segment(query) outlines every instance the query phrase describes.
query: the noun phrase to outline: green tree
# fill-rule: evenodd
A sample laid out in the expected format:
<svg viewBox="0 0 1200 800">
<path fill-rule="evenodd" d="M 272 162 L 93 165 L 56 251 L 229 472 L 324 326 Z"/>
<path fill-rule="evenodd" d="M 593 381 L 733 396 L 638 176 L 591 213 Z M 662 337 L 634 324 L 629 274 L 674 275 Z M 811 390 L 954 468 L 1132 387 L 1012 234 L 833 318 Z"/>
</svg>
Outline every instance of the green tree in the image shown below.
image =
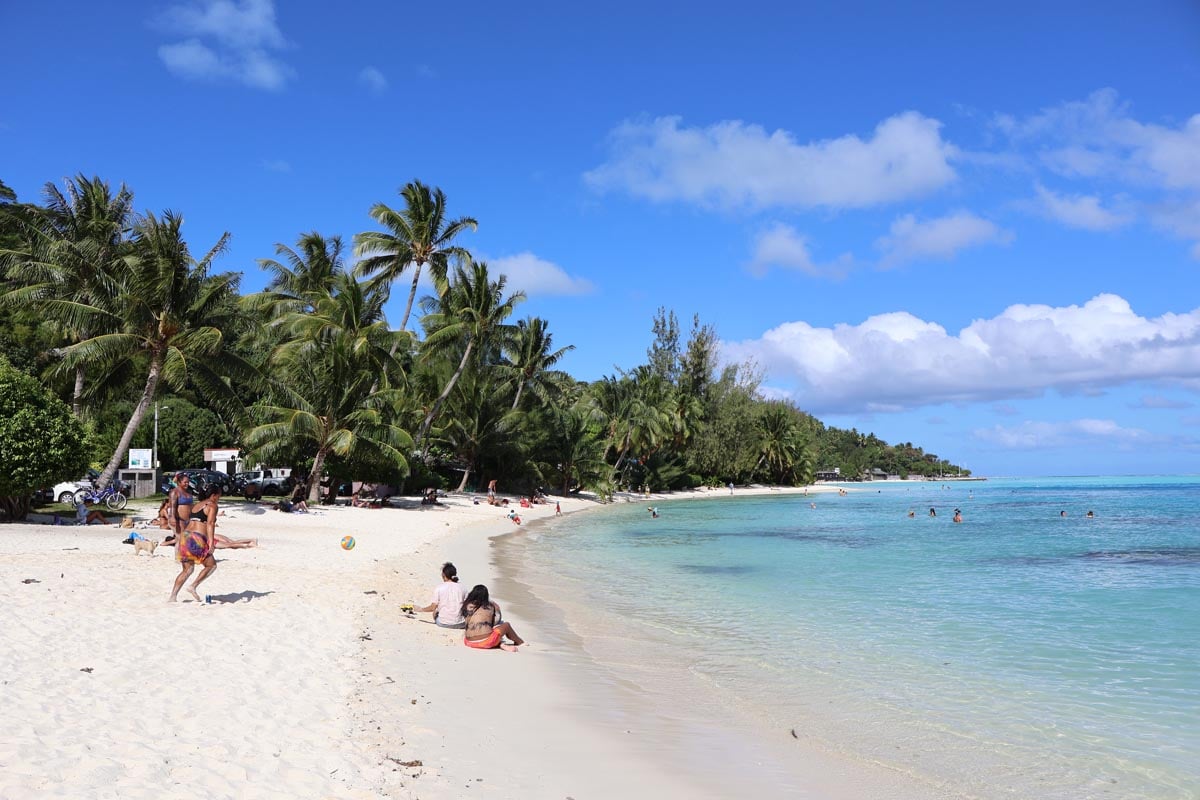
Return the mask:
<svg viewBox="0 0 1200 800">
<path fill-rule="evenodd" d="M 547 434 L 543 449 L 542 469 L 549 477 L 552 484 L 564 495 L 579 491 L 586 487 L 595 487 L 607 496 L 613 489 L 606 479 L 609 468 L 605 460 L 606 438 L 601 428 L 593 421 L 591 413 L 582 406 L 563 409 L 551 409 L 549 423 L 543 429 Z"/>
<path fill-rule="evenodd" d="M 43 388 L 36 379 L 17 370 L 0 357 L 0 509 L 8 521 L 23 519 L 28 513 L 32 494 L 36 489 L 79 476 L 87 466 L 86 434 L 82 424 L 72 414 L 68 407 Z"/>
<path fill-rule="evenodd" d="M 472 262 L 469 267 L 459 266 L 455 268 L 455 278 L 441 297 L 426 298 L 429 313 L 421 321 L 426 328 L 426 337 L 422 345 L 424 359 L 444 358 L 448 355 L 459 354 L 459 363 L 423 420 L 417 436 L 417 443 L 425 445 L 430 427 L 437 418 L 445 401 L 477 352 L 493 347 L 504 348 L 512 335 L 512 327 L 505 324 L 517 305 L 525 299 L 524 292 L 517 292 L 505 297 L 506 277 L 500 274 L 494 281 L 490 278 L 486 262 Z"/>
<path fill-rule="evenodd" d="M 101 333 L 112 332 L 120 279 L 127 250 L 126 238 L 133 215 L 133 195 L 123 184 L 114 195 L 107 181 L 79 175 L 66 183 L 64 191 L 49 182 L 44 189 L 45 207 L 25 216 L 20 228 L 29 248 L 23 253 L 8 253 L 8 275 L 17 284 L 1 298 L 7 304 L 33 307 L 64 327 L 71 342 L 78 343 Z M 88 362 L 76 358 L 71 365 L 75 373 L 71 407 L 76 415 L 81 414 Z M 89 312 L 99 308 L 111 313 L 99 315 Z"/>
<path fill-rule="evenodd" d="M 312 292 L 313 310 L 292 310 L 278 320 L 283 339 L 270 355 L 269 370 L 273 380 L 269 399 L 252 409 L 257 425 L 244 437 L 247 450 L 264 463 L 295 457 L 298 447 L 305 447 L 313 459 L 308 481 L 310 501 L 317 501 L 324 464 L 331 456 L 348 461 L 357 460 L 389 463 L 401 477 L 409 472 L 405 452 L 413 445 L 410 435 L 397 424 L 397 406 L 402 400 L 399 389 L 374 390 L 379 376 L 397 369 L 392 351 L 404 333 L 390 331 L 383 316 L 384 294 L 371 291 L 349 275 L 339 274 L 333 280 L 333 291 L 320 298 Z"/>
<path fill-rule="evenodd" d="M 257 370 L 228 350 L 225 331 L 236 330 L 242 322 L 235 301 L 238 278 L 232 273 L 208 274 L 213 261 L 224 250 L 229 237 L 227 233 L 199 260 L 192 257 L 182 235 L 182 217 L 166 211 L 161 219 L 149 213 L 136 224 L 132 252 L 126 260 L 126 276 L 119 286 L 117 300 L 93 305 L 76 304 L 80 329 L 114 331 L 92 337 L 67 348 L 64 363 L 71 368 L 80 363 L 96 365 L 108 373 L 133 363 L 144 377 L 140 396 L 116 448 L 97 482 L 107 487 L 163 382 L 177 392 L 192 387 L 213 402 L 237 405 L 237 397 L 225 380 L 226 375 L 242 381 L 257 381 Z"/>
<path fill-rule="evenodd" d="M 778 484 L 811 482 L 814 469 L 812 453 L 805 434 L 803 414 L 789 403 L 782 401 L 767 401 L 762 407 L 758 422 L 760 437 L 760 455 L 755 470 L 765 466 L 772 481 Z"/>
<path fill-rule="evenodd" d="M 368 289 L 388 293 L 392 284 L 411 268 L 413 275 L 411 287 L 399 330 L 406 330 L 422 270 L 428 264 L 438 293 L 443 293 L 447 287 L 450 257 L 470 258 L 466 250 L 453 244 L 454 239 L 467 228 L 478 229 L 474 218 L 464 217 L 450 221 L 445 218 L 446 200 L 444 192 L 438 188 L 432 189 L 418 181 L 412 181 L 401 188 L 400 193 L 405 202 L 404 209 L 397 211 L 382 203 L 376 203 L 370 210 L 370 216 L 387 230 L 361 232 L 354 238 L 354 255 L 362 259 L 356 267 L 357 274 L 369 277 Z"/>
<path fill-rule="evenodd" d="M 758 438 L 756 419 L 758 377 L 748 365 L 730 365 L 724 369 L 720 378 L 709 385 L 704 403 L 704 418 L 694 435 L 687 454 L 694 472 L 721 482 L 746 480 L 751 476 L 759 454 L 756 449 Z"/>
<path fill-rule="evenodd" d="M 632 373 L 618 377 L 606 376 L 592 386 L 590 408 L 594 416 L 601 421 L 606 431 L 608 447 L 614 457 L 607 483 L 614 484 L 626 463 L 626 457 L 632 452 L 643 457 L 658 449 L 670 432 L 670 414 L 665 383 L 647 367 L 640 367 Z"/>
<path fill-rule="evenodd" d="M 668 311 L 660 306 L 656 313 L 652 328 L 654 339 L 647 353 L 651 370 L 661 378 L 674 386 L 679 380 L 681 363 L 679 324 L 674 311 Z"/>
<path fill-rule="evenodd" d="M 272 276 L 265 291 L 243 298 L 243 304 L 249 311 L 264 310 L 271 318 L 278 318 L 290 312 L 312 310 L 315 302 L 333 291 L 335 278 L 345 273 L 342 239 L 337 236 L 327 238 L 315 231 L 300 235 L 295 249 L 281 243 L 275 245 L 276 254 L 284 260 L 258 259 L 259 266 Z"/>
<path fill-rule="evenodd" d="M 526 388 L 543 403 L 549 400 L 551 389 L 562 384 L 565 373 L 552 369 L 566 353 L 574 349 L 574 344 L 553 351 L 552 337 L 546 321 L 537 317 L 531 317 L 517 322 L 512 338 L 504 349 L 508 360 L 499 367 L 509 384 L 516 387 L 515 396 L 511 407 L 514 411 L 519 407 L 523 392 Z"/>
<path fill-rule="evenodd" d="M 461 492 L 467 487 L 471 475 L 478 471 L 483 453 L 500 451 L 514 437 L 518 416 L 507 409 L 497 399 L 483 372 L 469 369 L 464 373 L 446 402 L 446 424 L 432 438 L 434 443 L 447 448 L 464 472 L 455 491 Z"/>
</svg>

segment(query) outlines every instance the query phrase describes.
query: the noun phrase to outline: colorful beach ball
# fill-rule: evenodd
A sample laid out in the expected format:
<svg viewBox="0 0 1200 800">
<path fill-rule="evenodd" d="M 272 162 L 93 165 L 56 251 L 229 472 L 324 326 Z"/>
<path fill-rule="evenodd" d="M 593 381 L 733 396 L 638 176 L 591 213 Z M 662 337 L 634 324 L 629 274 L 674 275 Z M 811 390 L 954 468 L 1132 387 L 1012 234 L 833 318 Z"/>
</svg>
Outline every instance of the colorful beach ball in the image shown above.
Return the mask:
<svg viewBox="0 0 1200 800">
<path fill-rule="evenodd" d="M 356 543 L 354 537 L 348 535 L 341 539 L 341 547 L 345 550 L 350 550 L 354 548 Z"/>
</svg>

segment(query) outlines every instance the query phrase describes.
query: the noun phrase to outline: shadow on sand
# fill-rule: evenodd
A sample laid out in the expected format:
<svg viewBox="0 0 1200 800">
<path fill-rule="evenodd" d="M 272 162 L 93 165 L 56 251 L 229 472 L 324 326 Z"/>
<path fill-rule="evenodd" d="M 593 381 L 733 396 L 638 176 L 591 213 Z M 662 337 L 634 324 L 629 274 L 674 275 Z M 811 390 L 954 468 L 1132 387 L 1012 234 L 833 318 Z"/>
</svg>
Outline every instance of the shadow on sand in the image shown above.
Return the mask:
<svg viewBox="0 0 1200 800">
<path fill-rule="evenodd" d="M 258 592 L 250 590 L 246 590 L 238 593 L 210 596 L 213 603 L 235 603 L 244 601 L 248 602 L 255 599 L 267 596 L 274 593 L 273 591 L 263 592 Z"/>
</svg>

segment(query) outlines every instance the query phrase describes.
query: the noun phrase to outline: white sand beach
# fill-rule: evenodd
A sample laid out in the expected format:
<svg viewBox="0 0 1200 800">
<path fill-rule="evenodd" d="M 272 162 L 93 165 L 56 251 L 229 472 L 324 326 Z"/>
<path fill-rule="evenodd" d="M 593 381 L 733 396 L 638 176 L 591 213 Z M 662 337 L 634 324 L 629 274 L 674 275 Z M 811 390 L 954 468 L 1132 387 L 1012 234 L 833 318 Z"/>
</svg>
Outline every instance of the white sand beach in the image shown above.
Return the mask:
<svg viewBox="0 0 1200 800">
<path fill-rule="evenodd" d="M 200 589 L 213 603 L 165 602 L 177 568 L 171 547 L 136 557 L 117 526 L 67 527 L 25 524 L 0 526 L 0 709 L 0 797 L 406 798 L 723 797 L 740 787 L 761 797 L 924 798 L 945 796 L 900 774 L 830 753 L 815 743 L 794 739 L 765 749 L 716 734 L 708 743 L 721 750 L 693 753 L 697 770 L 679 769 L 673 731 L 630 726 L 630 709 L 591 708 L 576 682 L 583 654 L 539 645 L 537 622 L 506 607 L 506 616 L 530 644 L 516 654 L 467 650 L 457 632 L 436 628 L 425 615 L 404 616 L 400 603 L 426 604 L 443 560 L 454 560 L 465 585 L 495 582 L 488 538 L 513 529 L 503 510 L 453 496 L 440 505 L 384 509 L 324 508 L 306 516 L 229 503 L 217 529 L 228 536 L 259 538 L 260 548 L 218 551 L 219 568 Z M 528 523 L 554 514 L 554 503 L 518 510 Z M 565 514 L 598 506 L 591 500 L 562 500 Z M 787 791 L 777 784 L 768 762 L 791 772 Z M 338 545 L 344 535 L 354 535 L 358 546 L 347 552 Z"/>
</svg>

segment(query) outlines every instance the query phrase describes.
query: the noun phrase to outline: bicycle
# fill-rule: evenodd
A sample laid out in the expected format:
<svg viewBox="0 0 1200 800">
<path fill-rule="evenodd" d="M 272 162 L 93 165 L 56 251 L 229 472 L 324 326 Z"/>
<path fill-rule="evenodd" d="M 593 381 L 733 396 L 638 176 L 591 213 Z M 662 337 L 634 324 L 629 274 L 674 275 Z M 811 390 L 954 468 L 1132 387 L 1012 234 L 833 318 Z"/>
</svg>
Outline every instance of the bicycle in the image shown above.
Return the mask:
<svg viewBox="0 0 1200 800">
<path fill-rule="evenodd" d="M 76 504 L 87 502 L 99 503 L 103 502 L 109 509 L 115 511 L 123 509 L 127 503 L 127 497 L 114 486 L 110 485 L 100 492 L 93 489 L 81 489 L 75 493 L 74 500 Z"/>
</svg>

